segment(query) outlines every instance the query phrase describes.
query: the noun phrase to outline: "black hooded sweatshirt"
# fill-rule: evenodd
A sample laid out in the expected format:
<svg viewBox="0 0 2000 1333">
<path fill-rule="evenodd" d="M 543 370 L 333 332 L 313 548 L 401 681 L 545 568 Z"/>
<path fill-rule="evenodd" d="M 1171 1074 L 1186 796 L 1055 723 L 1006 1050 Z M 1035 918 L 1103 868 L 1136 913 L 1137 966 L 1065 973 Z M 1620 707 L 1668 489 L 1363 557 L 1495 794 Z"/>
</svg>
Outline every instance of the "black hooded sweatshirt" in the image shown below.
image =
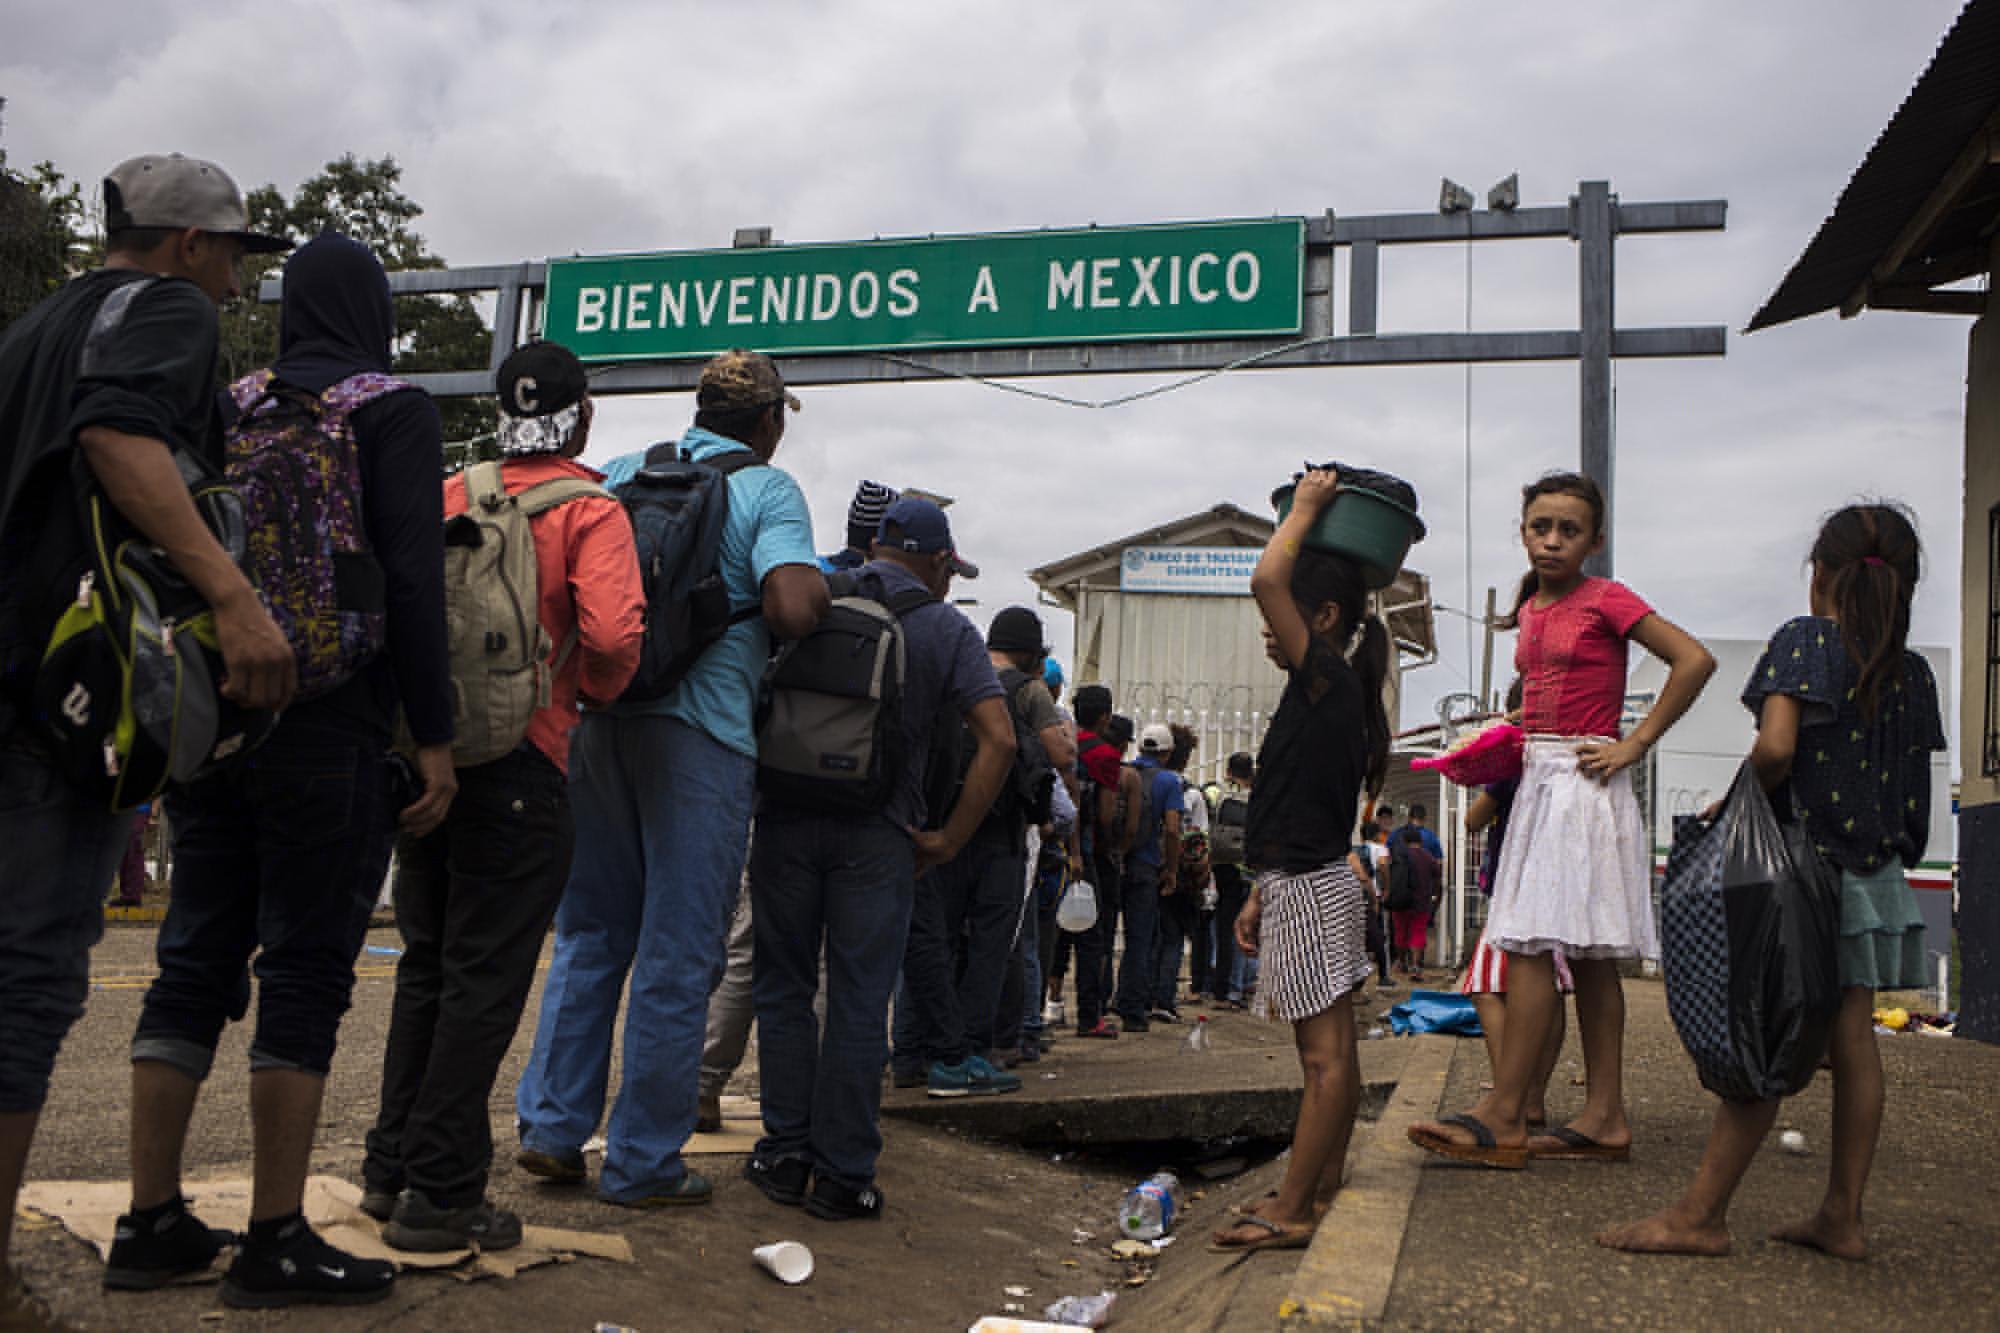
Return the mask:
<svg viewBox="0 0 2000 1333">
<path fill-rule="evenodd" d="M 383 737 L 392 728 L 399 703 L 418 745 L 448 742 L 453 734 L 448 648 L 444 613 L 441 419 L 429 394 L 413 388 L 388 394 L 357 411 L 351 420 L 359 450 L 364 527 L 385 576 L 387 596 L 387 651 L 352 682 L 292 710 L 339 717 Z M 279 382 L 317 394 L 357 372 L 389 372 L 394 326 L 393 302 L 384 269 L 365 246 L 329 230 L 294 252 L 285 265 L 280 313 L 280 353 L 271 370 Z"/>
</svg>

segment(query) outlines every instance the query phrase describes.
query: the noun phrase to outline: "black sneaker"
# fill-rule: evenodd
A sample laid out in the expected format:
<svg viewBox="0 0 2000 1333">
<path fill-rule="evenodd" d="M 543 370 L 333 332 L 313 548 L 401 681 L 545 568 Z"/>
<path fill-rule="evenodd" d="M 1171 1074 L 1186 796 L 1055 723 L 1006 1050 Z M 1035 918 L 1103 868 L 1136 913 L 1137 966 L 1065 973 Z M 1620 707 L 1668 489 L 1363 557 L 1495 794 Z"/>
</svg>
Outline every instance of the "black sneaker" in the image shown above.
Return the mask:
<svg viewBox="0 0 2000 1333">
<path fill-rule="evenodd" d="M 925 1086 L 928 1080 L 928 1066 L 913 1067 L 895 1066 L 892 1070 L 892 1086 L 899 1089 L 920 1087 Z"/>
<path fill-rule="evenodd" d="M 359 1210 L 375 1221 L 386 1223 L 394 1213 L 400 1191 L 383 1188 L 366 1187 L 358 1204 Z"/>
<path fill-rule="evenodd" d="M 816 1175 L 804 1204 L 806 1213 L 823 1220 L 836 1221 L 863 1219 L 879 1219 L 885 1202 L 881 1193 L 873 1184 L 857 1189 L 843 1184 L 825 1175 Z"/>
<path fill-rule="evenodd" d="M 389 1296 L 395 1277 L 395 1265 L 386 1261 L 365 1259 L 346 1253 L 325 1242 L 301 1216 L 294 1216 L 280 1229 L 276 1237 L 259 1245 L 247 1235 L 222 1284 L 223 1304 L 237 1308 L 279 1308 L 297 1304 L 361 1304 L 379 1301 Z"/>
<path fill-rule="evenodd" d="M 1143 1033 L 1148 1031 L 1150 1026 L 1148 1018 L 1143 1016 L 1120 1015 L 1122 1031 L 1129 1033 Z"/>
<path fill-rule="evenodd" d="M 743 1175 L 772 1201 L 784 1206 L 799 1206 L 805 1202 L 807 1187 L 811 1174 L 810 1163 L 800 1158 L 763 1159 L 753 1156 L 744 1163 Z"/>
<path fill-rule="evenodd" d="M 404 1190 L 382 1234 L 384 1242 L 399 1250 L 427 1253 L 447 1252 L 475 1247 L 482 1252 L 512 1249 L 521 1243 L 524 1228 L 517 1213 L 497 1208 L 488 1200 L 456 1208 L 437 1207 L 421 1190 L 413 1188 Z"/>
<path fill-rule="evenodd" d="M 1156 1006 L 1150 1010 L 1148 1017 L 1152 1021 L 1173 1024 L 1177 1024 L 1182 1021 L 1178 1011 L 1172 1007 L 1162 1006 Z"/>
<path fill-rule="evenodd" d="M 207 1227 L 188 1210 L 185 1199 L 176 1199 L 175 1206 L 144 1224 L 132 1213 L 119 1216 L 102 1284 L 108 1290 L 151 1290 L 179 1281 L 205 1277 L 222 1251 L 236 1241 L 233 1232 Z"/>
<path fill-rule="evenodd" d="M 581 1149 L 562 1152 L 546 1151 L 523 1146 L 517 1154 L 515 1163 L 527 1173 L 551 1184 L 566 1185 L 579 1185 L 585 1183 L 589 1172 Z"/>
</svg>

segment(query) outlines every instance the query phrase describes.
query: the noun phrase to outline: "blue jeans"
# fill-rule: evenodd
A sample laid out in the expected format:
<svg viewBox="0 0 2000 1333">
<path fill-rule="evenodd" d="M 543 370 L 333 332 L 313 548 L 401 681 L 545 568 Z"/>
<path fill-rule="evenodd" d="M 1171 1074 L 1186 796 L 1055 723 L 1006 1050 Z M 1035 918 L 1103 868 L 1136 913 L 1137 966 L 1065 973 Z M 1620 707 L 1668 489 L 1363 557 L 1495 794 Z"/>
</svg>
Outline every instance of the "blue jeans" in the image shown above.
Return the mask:
<svg viewBox="0 0 2000 1333">
<path fill-rule="evenodd" d="M 758 1029 L 763 1133 L 754 1152 L 762 1160 L 805 1159 L 818 1172 L 856 1189 L 872 1184 L 881 1147 L 878 1119 L 885 1057 L 884 1018 L 904 951 L 915 888 L 913 846 L 905 832 L 886 820 L 809 814 L 766 807 L 761 811 L 750 866 L 755 952 L 753 991 Z M 812 1015 L 823 947 L 827 974 L 824 1029 Z"/>
<path fill-rule="evenodd" d="M 523 1147 L 564 1155 L 580 1149 L 603 1117 L 620 999 L 630 979 L 620 1088 L 609 1119 L 600 1191 L 613 1200 L 636 1199 L 677 1186 L 687 1171 L 680 1152 L 694 1129 L 708 998 L 724 970 L 728 927 L 737 900 L 753 801 L 754 761 L 675 718 L 589 714 L 573 734 L 569 786 L 576 842 L 569 879 L 555 918 L 556 938 L 530 1061 L 516 1093 Z"/>
<path fill-rule="evenodd" d="M 166 799 L 175 844 L 172 895 L 156 948 L 160 972 L 148 989 L 131 1048 L 132 1059 L 163 1062 L 198 1080 L 207 1077 L 222 1028 L 249 1012 L 251 971 L 258 979 L 256 1027 L 249 1050 L 251 1070 L 290 1070 L 325 1075 L 330 1067 L 341 1019 L 351 1002 L 355 966 L 389 860 L 399 799 L 386 736 L 351 724 L 331 710 L 307 704 L 289 713 L 258 750 L 226 771 L 179 790 Z"/>
<path fill-rule="evenodd" d="M 1160 868 L 1133 860 L 1126 864 L 1122 888 L 1124 931 L 1124 953 L 1118 968 L 1116 994 L 1112 1007 L 1125 1021 L 1145 1020 L 1151 1007 L 1158 942 L 1161 900 L 1158 891 Z"/>
<path fill-rule="evenodd" d="M 1001 994 L 1021 915 L 1025 870 L 1021 849 L 975 838 L 952 860 L 929 873 L 909 925 L 896 1023 L 897 1061 L 906 1068 L 936 1060 L 955 1065 L 969 1053 L 985 1055 L 992 1049 Z M 954 984 L 954 959 L 961 934 L 965 934 L 965 965 Z"/>
<path fill-rule="evenodd" d="M 127 842 L 134 815 L 107 812 L 99 802 L 76 793 L 33 742 L 18 732 L 0 747 L 0 845 L 7 849 L 0 867 L 0 1113 L 38 1113 L 46 1100 L 50 1074 L 63 1038 L 83 1011 L 88 990 L 89 950 L 102 934 L 104 898 Z"/>
</svg>

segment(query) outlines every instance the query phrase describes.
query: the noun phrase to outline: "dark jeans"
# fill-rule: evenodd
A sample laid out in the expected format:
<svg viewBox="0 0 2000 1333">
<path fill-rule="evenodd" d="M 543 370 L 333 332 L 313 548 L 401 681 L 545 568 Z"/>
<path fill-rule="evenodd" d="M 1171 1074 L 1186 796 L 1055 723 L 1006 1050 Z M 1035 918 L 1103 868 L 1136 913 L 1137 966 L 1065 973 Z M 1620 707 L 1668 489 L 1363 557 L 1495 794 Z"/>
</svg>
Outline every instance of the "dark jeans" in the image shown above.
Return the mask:
<svg viewBox="0 0 2000 1333">
<path fill-rule="evenodd" d="M 1180 968 L 1185 947 L 1191 944 L 1197 949 L 1201 948 L 1197 931 L 1199 920 L 1197 894 L 1182 886 L 1172 895 L 1159 898 L 1159 917 L 1154 984 L 1151 1007 L 1178 1010 Z M 1203 965 L 1196 963 L 1197 974 Z"/>
<path fill-rule="evenodd" d="M 251 970 L 258 977 L 256 1028 L 250 1048 L 251 1070 L 284 1069 L 324 1075 L 330 1066 L 341 1018 L 350 1004 L 355 966 L 392 847 L 396 798 L 385 739 L 305 705 L 289 713 L 263 745 L 240 764 L 167 797 L 174 844 L 171 902 L 157 942 L 159 973 L 147 993 L 132 1045 L 132 1059 L 162 1061 L 199 1080 L 207 1077 L 221 1030 L 249 1012 Z"/>
<path fill-rule="evenodd" d="M 38 1113 L 46 1100 L 50 1075 L 64 1037 L 83 1012 L 89 985 L 89 952 L 103 932 L 103 898 L 127 843 L 135 816 L 112 813 L 70 787 L 37 744 L 18 732 L 0 747 L 0 843 L 7 851 L 0 863 L 0 1113 Z"/>
<path fill-rule="evenodd" d="M 1375 964 L 1379 980 L 1385 983 L 1389 981 L 1390 965 L 1389 940 L 1385 912 L 1371 900 L 1368 907 L 1365 931 L 1365 945 L 1369 957 Z"/>
<path fill-rule="evenodd" d="M 564 775 L 541 752 L 525 745 L 502 758 L 458 771 L 459 789 L 445 824 L 423 839 L 403 839 L 394 896 L 397 923 L 403 940 L 384 1062 L 378 1118 L 368 1137 L 364 1176 L 371 1187 L 393 1192 L 413 1185 L 439 1207 L 464 1207 L 483 1199 L 492 1156 L 489 1104 L 496 1076 L 517 1031 L 543 943 L 567 879 L 573 845 L 573 826 Z"/>
<path fill-rule="evenodd" d="M 1249 886 L 1246 872 L 1239 866 L 1218 864 L 1213 868 L 1218 894 L 1218 903 L 1214 916 L 1214 963 L 1210 974 L 1210 988 L 1208 992 L 1215 1000 L 1230 999 L 1230 982 L 1236 958 L 1235 921 L 1246 901 Z"/>
<path fill-rule="evenodd" d="M 1119 964 L 1117 991 L 1112 1006 L 1127 1022 L 1146 1019 L 1155 982 L 1161 901 L 1158 890 L 1159 867 L 1131 860 L 1126 864 L 1122 895 L 1124 954 Z"/>
<path fill-rule="evenodd" d="M 1025 869 L 1021 848 L 974 839 L 951 861 L 930 872 L 918 893 L 903 961 L 903 994 L 908 1001 L 909 1021 L 897 1023 L 897 1063 L 908 1068 L 934 1060 L 955 1065 L 969 1053 L 985 1055 L 993 1048 L 997 1013 L 1021 911 Z M 966 936 L 964 969 L 954 985 L 954 948 L 962 933 Z"/>
<path fill-rule="evenodd" d="M 753 972 L 764 1132 L 754 1151 L 761 1160 L 799 1159 L 853 1189 L 871 1184 L 882 1143 L 878 1123 L 885 1048 L 884 1021 L 909 927 L 914 887 L 914 849 L 907 834 L 886 820 L 796 813 L 762 807 L 749 860 L 755 954 Z M 821 1031 L 812 1013 L 823 946 L 826 972 L 825 1022 Z"/>
<path fill-rule="evenodd" d="M 1101 858 L 1096 865 L 1093 883 L 1098 909 L 1097 921 L 1089 930 L 1068 934 L 1075 957 L 1077 1007 L 1076 1022 L 1079 1033 L 1093 1029 L 1110 1008 L 1112 985 L 1111 959 L 1121 900 L 1120 874 L 1114 862 Z"/>
</svg>

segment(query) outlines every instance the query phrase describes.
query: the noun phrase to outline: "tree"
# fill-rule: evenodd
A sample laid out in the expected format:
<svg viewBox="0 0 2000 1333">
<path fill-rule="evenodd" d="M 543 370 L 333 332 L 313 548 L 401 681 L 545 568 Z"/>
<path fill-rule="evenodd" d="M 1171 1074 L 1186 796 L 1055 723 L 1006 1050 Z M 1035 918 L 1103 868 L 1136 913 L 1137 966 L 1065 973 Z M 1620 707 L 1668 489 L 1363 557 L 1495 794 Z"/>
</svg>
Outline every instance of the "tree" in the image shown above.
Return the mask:
<svg viewBox="0 0 2000 1333">
<path fill-rule="evenodd" d="M 87 266 L 93 247 L 86 237 L 86 209 L 78 184 L 67 181 L 49 162 L 41 162 L 24 175 L 7 168 L 5 151 L 0 149 L 0 329 L 6 326 Z"/>
<path fill-rule="evenodd" d="M 264 185 L 245 196 L 252 228 L 302 242 L 331 227 L 368 246 L 391 272 L 446 267 L 412 226 L 424 210 L 400 190 L 401 168 L 391 156 L 369 161 L 348 153 L 299 186 L 289 202 L 275 185 Z M 411 373 L 485 366 L 489 362 L 492 336 L 473 301 L 463 295 L 398 296 L 394 369 Z M 223 360 L 229 375 L 239 375 L 271 363 L 277 352 L 277 307 L 254 300 L 257 283 L 281 269 L 283 256 L 254 256 L 246 274 L 246 294 L 252 297 L 225 313 L 223 321 Z M 493 435 L 496 411 L 490 401 L 457 399 L 440 402 L 447 441 L 465 443 Z"/>
</svg>

